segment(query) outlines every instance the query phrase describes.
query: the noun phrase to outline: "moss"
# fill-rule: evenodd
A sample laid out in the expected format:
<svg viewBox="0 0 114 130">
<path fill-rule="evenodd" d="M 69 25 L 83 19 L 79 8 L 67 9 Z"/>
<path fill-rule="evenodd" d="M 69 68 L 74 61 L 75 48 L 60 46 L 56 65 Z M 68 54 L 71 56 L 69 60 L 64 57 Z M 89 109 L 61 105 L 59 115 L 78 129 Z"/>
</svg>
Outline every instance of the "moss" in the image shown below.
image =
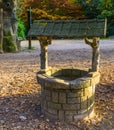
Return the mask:
<svg viewBox="0 0 114 130">
<path fill-rule="evenodd" d="M 3 48 L 4 52 L 15 52 L 16 51 L 16 47 L 12 36 L 6 36 L 4 37 L 4 41 Z"/>
<path fill-rule="evenodd" d="M 4 49 L 2 47 L 2 43 L 0 43 L 0 50 Z"/>
<path fill-rule="evenodd" d="M 1 42 L 0 44 L 0 54 L 4 53 L 3 52 L 3 47 Z"/>
</svg>

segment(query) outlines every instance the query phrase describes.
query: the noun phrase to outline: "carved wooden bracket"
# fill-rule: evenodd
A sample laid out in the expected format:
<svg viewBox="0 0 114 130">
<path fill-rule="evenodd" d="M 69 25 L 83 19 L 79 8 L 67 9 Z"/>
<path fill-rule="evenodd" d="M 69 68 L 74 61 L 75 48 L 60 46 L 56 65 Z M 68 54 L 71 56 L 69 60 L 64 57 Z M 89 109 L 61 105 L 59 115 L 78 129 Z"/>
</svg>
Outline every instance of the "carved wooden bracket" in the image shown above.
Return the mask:
<svg viewBox="0 0 114 130">
<path fill-rule="evenodd" d="M 51 37 L 43 36 L 39 36 L 37 37 L 41 45 L 44 46 L 50 45 L 52 41 L 52 38 Z"/>
</svg>

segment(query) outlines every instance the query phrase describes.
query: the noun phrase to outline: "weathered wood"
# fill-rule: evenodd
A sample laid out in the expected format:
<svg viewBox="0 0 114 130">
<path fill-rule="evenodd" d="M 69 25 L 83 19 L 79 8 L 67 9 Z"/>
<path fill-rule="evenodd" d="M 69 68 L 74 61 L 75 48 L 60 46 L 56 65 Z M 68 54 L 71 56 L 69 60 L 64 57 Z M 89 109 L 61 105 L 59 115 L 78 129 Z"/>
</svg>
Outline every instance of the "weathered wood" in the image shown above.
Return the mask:
<svg viewBox="0 0 114 130">
<path fill-rule="evenodd" d="M 99 67 L 100 55 L 100 51 L 99 42 L 99 38 L 97 37 L 93 37 L 93 41 L 91 43 L 87 37 L 85 37 L 85 43 L 91 46 L 92 48 L 92 71 L 99 71 Z"/>
<path fill-rule="evenodd" d="M 39 41 L 40 41 L 41 49 L 41 69 L 47 69 L 48 67 L 48 57 L 47 53 L 48 49 L 47 47 L 51 42 L 50 37 L 56 36 L 59 37 L 69 37 L 82 38 L 86 37 L 85 40 L 86 43 L 89 44 L 92 48 L 92 71 L 99 71 L 99 63 L 100 57 L 99 46 L 99 42 L 98 37 L 105 36 L 106 36 L 106 25 L 107 21 L 105 19 L 99 20 L 95 19 L 93 20 L 38 20 L 34 21 L 34 22 L 31 28 L 28 33 L 28 36 L 34 36 L 38 37 Z M 93 38 L 93 42 L 90 42 L 87 37 L 92 38 Z"/>
<path fill-rule="evenodd" d="M 48 68 L 48 46 L 44 46 L 41 44 L 40 43 L 41 51 L 40 57 L 41 63 L 41 69 L 45 69 L 44 70 Z"/>
<path fill-rule="evenodd" d="M 40 43 L 41 51 L 40 58 L 41 64 L 40 68 L 45 71 L 47 68 L 48 70 L 48 45 L 51 44 L 51 37 L 37 37 Z"/>
<path fill-rule="evenodd" d="M 36 20 L 34 21 L 32 26 L 28 33 L 28 36 L 49 36 L 66 37 L 70 37 L 81 38 L 86 37 L 84 36 L 91 37 L 92 39 L 93 35 L 95 37 L 102 37 L 106 36 L 106 20 L 104 19 L 100 20 L 96 19 L 92 20 Z"/>
</svg>

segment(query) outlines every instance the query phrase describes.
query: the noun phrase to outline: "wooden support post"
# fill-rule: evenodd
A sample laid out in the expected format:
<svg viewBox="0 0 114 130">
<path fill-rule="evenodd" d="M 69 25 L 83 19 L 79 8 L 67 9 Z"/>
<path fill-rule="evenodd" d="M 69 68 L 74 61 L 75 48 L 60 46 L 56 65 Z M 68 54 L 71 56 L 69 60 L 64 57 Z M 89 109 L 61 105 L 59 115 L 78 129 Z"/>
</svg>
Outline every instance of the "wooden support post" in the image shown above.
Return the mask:
<svg viewBox="0 0 114 130">
<path fill-rule="evenodd" d="M 31 6 L 30 8 L 27 12 L 28 16 L 28 31 L 31 27 L 32 22 L 31 11 Z M 28 38 L 28 49 L 32 49 L 32 41 L 31 43 L 32 37 L 30 35 Z"/>
<path fill-rule="evenodd" d="M 87 37 L 85 39 L 86 44 L 90 45 L 92 48 L 92 71 L 99 71 L 99 67 L 100 55 L 100 51 L 99 42 L 99 38 L 97 37 L 93 37 L 93 41 L 91 42 L 89 41 Z"/>
<path fill-rule="evenodd" d="M 44 70 L 44 73 L 46 69 L 47 71 L 48 67 L 48 45 L 51 44 L 51 38 L 50 37 L 40 36 L 38 37 L 37 37 L 40 43 L 41 49 L 40 59 L 41 63 L 41 69 Z"/>
<path fill-rule="evenodd" d="M 28 49 L 32 49 L 32 45 L 31 40 L 32 39 L 30 35 L 28 38 Z"/>
<path fill-rule="evenodd" d="M 46 70 L 48 67 L 48 46 L 44 46 L 41 44 L 40 43 L 41 49 L 40 59 L 41 61 L 41 69 L 42 69 Z"/>
</svg>

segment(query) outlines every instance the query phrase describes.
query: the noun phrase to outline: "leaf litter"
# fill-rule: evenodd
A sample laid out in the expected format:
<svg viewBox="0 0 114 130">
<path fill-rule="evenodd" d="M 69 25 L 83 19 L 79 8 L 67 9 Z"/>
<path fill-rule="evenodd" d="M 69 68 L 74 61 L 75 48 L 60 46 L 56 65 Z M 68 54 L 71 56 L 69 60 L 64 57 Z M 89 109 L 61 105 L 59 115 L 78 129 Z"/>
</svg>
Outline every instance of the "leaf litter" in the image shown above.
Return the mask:
<svg viewBox="0 0 114 130">
<path fill-rule="evenodd" d="M 103 59 L 101 59 L 100 70 L 101 76 L 100 83 L 96 86 L 95 105 L 95 117 L 87 120 L 81 120 L 77 122 L 72 122 L 68 124 L 57 121 L 53 122 L 46 118 L 41 114 L 40 99 L 40 93 L 41 89 L 39 84 L 37 83 L 36 76 L 36 72 L 40 70 L 40 63 L 39 58 L 40 50 L 36 49 L 30 52 L 23 52 L 12 54 L 13 53 L 0 55 L 0 130 L 113 130 L 114 128 L 114 62 L 113 58 L 114 56 L 114 52 L 107 52 L 111 55 L 111 59 L 108 55 L 108 61 L 106 55 L 103 57 L 104 52 L 101 52 Z M 49 58 L 49 62 L 51 66 L 62 67 L 73 67 L 75 66 L 80 67 L 85 67 L 87 68 L 91 66 L 91 62 L 89 62 L 90 58 L 89 59 L 90 52 L 86 49 L 82 54 L 81 50 L 77 50 L 78 54 L 76 54 L 76 50 L 71 50 L 63 51 L 65 50 L 58 51 L 54 50 L 49 52 L 50 57 Z M 70 60 L 68 59 L 70 54 Z"/>
</svg>

